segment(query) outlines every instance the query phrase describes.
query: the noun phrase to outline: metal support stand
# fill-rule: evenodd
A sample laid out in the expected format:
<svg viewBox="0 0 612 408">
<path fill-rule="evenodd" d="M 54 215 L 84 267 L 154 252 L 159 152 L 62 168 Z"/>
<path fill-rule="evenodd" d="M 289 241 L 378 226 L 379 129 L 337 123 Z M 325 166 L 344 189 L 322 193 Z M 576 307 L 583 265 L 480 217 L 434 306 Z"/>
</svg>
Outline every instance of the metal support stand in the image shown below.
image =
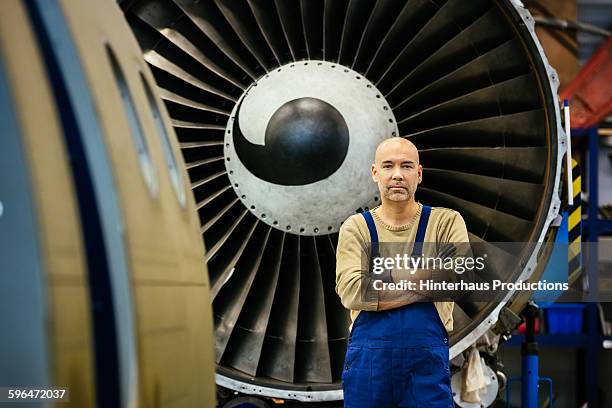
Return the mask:
<svg viewBox="0 0 612 408">
<path fill-rule="evenodd" d="M 511 407 L 511 399 L 510 386 L 512 382 L 521 381 L 521 407 L 526 408 L 538 408 L 538 391 L 540 382 L 547 382 L 549 391 L 549 408 L 553 408 L 552 395 L 552 379 L 548 377 L 540 377 L 538 372 L 539 364 L 539 360 L 538 345 L 535 338 L 535 318 L 537 314 L 538 308 L 532 301 L 526 307 L 523 313 L 526 320 L 526 325 L 525 340 L 522 346 L 522 370 L 521 377 L 514 377 L 509 379 L 506 388 L 506 395 L 507 407 Z"/>
</svg>

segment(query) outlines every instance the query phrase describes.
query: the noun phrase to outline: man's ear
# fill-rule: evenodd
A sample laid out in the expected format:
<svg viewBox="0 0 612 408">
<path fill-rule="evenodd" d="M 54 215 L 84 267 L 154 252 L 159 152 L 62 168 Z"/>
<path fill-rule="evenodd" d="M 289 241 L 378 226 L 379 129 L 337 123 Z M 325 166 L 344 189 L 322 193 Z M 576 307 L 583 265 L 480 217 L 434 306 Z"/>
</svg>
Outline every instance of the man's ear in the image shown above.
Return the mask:
<svg viewBox="0 0 612 408">
<path fill-rule="evenodd" d="M 378 183 L 377 169 L 375 164 L 372 164 L 371 167 L 371 172 L 372 178 L 374 182 Z"/>
<path fill-rule="evenodd" d="M 418 183 L 419 185 L 422 181 L 422 174 L 423 170 L 422 165 L 419 164 L 418 169 Z"/>
</svg>

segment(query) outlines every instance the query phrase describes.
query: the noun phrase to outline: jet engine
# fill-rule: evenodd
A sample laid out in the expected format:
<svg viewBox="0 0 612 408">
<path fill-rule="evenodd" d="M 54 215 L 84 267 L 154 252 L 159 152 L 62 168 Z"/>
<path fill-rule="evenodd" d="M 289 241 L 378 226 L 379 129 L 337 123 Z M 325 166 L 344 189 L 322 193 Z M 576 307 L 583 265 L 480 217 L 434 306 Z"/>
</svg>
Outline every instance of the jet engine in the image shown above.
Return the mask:
<svg viewBox="0 0 612 408">
<path fill-rule="evenodd" d="M 339 227 L 349 215 L 377 206 L 381 200 L 369 173 L 376 146 L 387 137 L 408 137 L 419 148 L 424 174 L 416 199 L 429 205 L 449 207 L 463 214 L 473 243 L 532 242 L 536 244 L 517 255 L 519 268 L 508 279 L 526 279 L 535 271 L 539 249 L 560 206 L 559 183 L 564 146 L 557 97 L 558 80 L 534 34 L 532 17 L 517 0 L 309 0 L 243 1 L 144 0 L 119 2 L 156 80 L 178 138 L 197 205 L 212 290 L 218 385 L 245 393 L 307 401 L 341 400 L 341 373 L 347 342 L 349 317 L 335 292 L 335 249 Z M 464 351 L 497 322 L 501 308 L 515 295 L 509 291 L 498 303 L 459 302 L 454 312 L 455 329 L 451 334 L 451 359 Z"/>
</svg>

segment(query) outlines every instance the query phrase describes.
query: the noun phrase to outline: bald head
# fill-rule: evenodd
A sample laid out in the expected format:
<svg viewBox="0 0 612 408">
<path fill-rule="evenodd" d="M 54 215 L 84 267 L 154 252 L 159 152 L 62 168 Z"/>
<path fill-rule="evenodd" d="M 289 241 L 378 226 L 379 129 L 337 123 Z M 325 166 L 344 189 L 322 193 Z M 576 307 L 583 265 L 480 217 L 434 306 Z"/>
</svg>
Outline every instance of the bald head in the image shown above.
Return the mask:
<svg viewBox="0 0 612 408">
<path fill-rule="evenodd" d="M 403 156 L 412 160 L 417 166 L 419 163 L 419 157 L 418 150 L 412 142 L 402 137 L 393 137 L 383 140 L 378 146 L 375 153 L 375 164 L 379 166 L 385 160 L 394 156 Z"/>
<path fill-rule="evenodd" d="M 377 148 L 375 155 L 375 162 L 371 168 L 373 181 L 377 182 L 384 206 L 386 202 L 393 201 L 400 201 L 409 202 L 413 200 L 418 185 L 422 179 L 422 167 L 419 163 L 419 157 L 418 150 L 414 144 L 405 138 L 399 137 L 395 137 L 384 140 Z"/>
</svg>

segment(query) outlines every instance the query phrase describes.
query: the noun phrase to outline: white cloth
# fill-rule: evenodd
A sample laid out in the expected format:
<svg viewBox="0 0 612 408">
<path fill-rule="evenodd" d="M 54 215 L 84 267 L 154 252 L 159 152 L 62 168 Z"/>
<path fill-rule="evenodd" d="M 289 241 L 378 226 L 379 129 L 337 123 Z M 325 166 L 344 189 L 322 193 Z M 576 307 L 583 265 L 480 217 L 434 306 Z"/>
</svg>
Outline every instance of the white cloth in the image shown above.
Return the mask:
<svg viewBox="0 0 612 408">
<path fill-rule="evenodd" d="M 483 368 L 484 362 L 481 358 L 478 350 L 474 347 L 470 352 L 468 359 L 462 370 L 462 378 L 461 401 L 477 403 L 481 401 L 480 395 L 480 391 L 485 389 L 487 384 L 487 378 L 485 378 Z"/>
</svg>

